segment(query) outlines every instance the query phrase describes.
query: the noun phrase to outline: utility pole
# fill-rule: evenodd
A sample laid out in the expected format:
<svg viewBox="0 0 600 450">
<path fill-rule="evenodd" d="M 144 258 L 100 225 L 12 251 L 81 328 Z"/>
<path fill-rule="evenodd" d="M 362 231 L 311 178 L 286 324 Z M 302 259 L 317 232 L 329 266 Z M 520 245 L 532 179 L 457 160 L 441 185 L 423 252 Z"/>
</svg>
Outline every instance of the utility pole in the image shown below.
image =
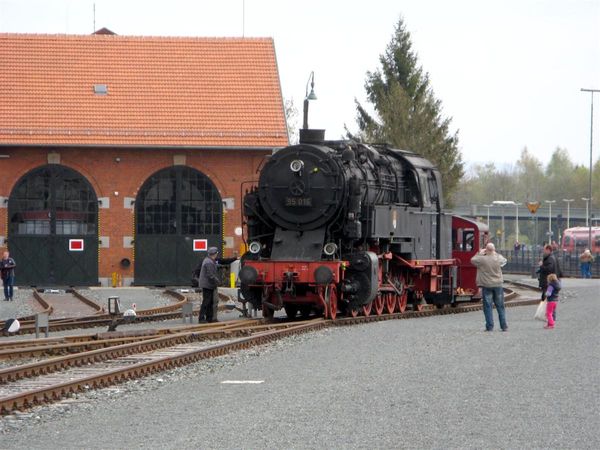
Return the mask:
<svg viewBox="0 0 600 450">
<path fill-rule="evenodd" d="M 590 144 L 589 167 L 589 180 L 588 205 L 589 205 L 587 209 L 586 220 L 589 228 L 588 233 L 588 245 L 591 249 L 592 243 L 592 226 L 590 218 L 592 207 L 592 170 L 593 166 L 592 164 L 593 142 L 593 99 L 594 93 L 600 92 L 600 89 L 581 88 L 581 92 L 590 92 L 591 104 L 591 110 L 590 133 Z"/>
</svg>

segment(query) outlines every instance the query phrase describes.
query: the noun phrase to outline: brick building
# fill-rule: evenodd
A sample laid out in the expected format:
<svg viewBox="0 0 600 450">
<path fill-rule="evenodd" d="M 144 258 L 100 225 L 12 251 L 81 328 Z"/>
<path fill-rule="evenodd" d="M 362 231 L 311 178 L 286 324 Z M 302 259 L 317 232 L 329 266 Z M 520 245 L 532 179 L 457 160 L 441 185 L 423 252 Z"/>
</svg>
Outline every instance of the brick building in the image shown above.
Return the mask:
<svg viewBox="0 0 600 450">
<path fill-rule="evenodd" d="M 0 34 L 0 251 L 8 248 L 18 263 L 17 284 L 43 286 L 110 284 L 115 277 L 125 285 L 188 284 L 193 268 L 208 246 L 222 247 L 225 255 L 232 254 L 240 245 L 242 183 L 255 179 L 258 165 L 274 149 L 289 144 L 273 39 L 134 37 L 98 34 L 88 36 Z"/>
</svg>

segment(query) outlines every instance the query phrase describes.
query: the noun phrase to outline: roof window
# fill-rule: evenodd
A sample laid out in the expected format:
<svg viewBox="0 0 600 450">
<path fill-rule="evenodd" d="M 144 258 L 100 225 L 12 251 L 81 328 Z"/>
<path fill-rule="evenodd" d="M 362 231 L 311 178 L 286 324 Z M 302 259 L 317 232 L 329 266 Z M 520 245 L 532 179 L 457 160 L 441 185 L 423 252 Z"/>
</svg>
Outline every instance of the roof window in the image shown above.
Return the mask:
<svg viewBox="0 0 600 450">
<path fill-rule="evenodd" d="M 94 93 L 98 95 L 107 95 L 108 93 L 108 86 L 105 84 L 95 84 L 93 87 Z"/>
</svg>

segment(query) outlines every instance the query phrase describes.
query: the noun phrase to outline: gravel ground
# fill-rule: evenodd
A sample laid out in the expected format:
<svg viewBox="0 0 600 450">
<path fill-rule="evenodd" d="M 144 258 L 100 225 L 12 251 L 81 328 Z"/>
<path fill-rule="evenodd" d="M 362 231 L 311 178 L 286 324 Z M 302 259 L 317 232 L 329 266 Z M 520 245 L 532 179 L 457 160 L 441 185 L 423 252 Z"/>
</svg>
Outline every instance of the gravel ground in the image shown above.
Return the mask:
<svg viewBox="0 0 600 450">
<path fill-rule="evenodd" d="M 3 443 L 10 448 L 444 448 L 600 448 L 600 395 L 600 355 L 597 344 L 600 334 L 600 282 L 596 280 L 567 280 L 563 302 L 559 304 L 556 330 L 543 330 L 543 323 L 532 320 L 535 306 L 507 309 L 509 332 L 485 333 L 482 312 L 379 323 L 325 330 L 312 334 L 292 337 L 270 345 L 203 362 L 143 380 L 80 395 L 74 400 L 0 419 L 0 431 L 6 434 Z M 225 380 L 265 380 L 262 384 L 221 384 Z"/>
<path fill-rule="evenodd" d="M 0 320 L 6 320 L 12 318 L 22 317 L 34 314 L 35 313 L 32 301 L 32 290 L 23 288 L 15 288 L 14 293 L 14 301 L 3 301 L 0 297 Z"/>
<path fill-rule="evenodd" d="M 177 300 L 173 297 L 164 293 L 164 289 L 156 289 L 141 287 L 130 287 L 126 288 L 96 288 L 84 289 L 78 290 L 81 294 L 103 306 L 107 311 L 108 307 L 108 296 L 119 296 L 123 310 L 131 308 L 134 303 L 136 304 L 136 309 L 141 310 L 170 305 Z"/>
</svg>

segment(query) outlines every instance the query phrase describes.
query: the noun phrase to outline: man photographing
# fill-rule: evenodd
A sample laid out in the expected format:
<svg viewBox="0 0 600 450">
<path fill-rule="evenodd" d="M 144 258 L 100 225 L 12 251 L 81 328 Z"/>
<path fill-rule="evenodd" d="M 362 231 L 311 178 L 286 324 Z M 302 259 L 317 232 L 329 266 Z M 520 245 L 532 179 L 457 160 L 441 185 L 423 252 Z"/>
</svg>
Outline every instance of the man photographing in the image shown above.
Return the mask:
<svg viewBox="0 0 600 450">
<path fill-rule="evenodd" d="M 508 327 L 506 322 L 503 289 L 503 277 L 501 268 L 506 264 L 507 259 L 495 251 L 495 247 L 493 243 L 488 243 L 485 248 L 480 250 L 478 254 L 472 257 L 471 262 L 477 269 L 476 283 L 482 290 L 483 311 L 484 311 L 486 331 L 493 331 L 494 324 L 492 303 L 494 304 L 498 313 L 499 320 L 502 331 L 507 331 Z"/>
</svg>

